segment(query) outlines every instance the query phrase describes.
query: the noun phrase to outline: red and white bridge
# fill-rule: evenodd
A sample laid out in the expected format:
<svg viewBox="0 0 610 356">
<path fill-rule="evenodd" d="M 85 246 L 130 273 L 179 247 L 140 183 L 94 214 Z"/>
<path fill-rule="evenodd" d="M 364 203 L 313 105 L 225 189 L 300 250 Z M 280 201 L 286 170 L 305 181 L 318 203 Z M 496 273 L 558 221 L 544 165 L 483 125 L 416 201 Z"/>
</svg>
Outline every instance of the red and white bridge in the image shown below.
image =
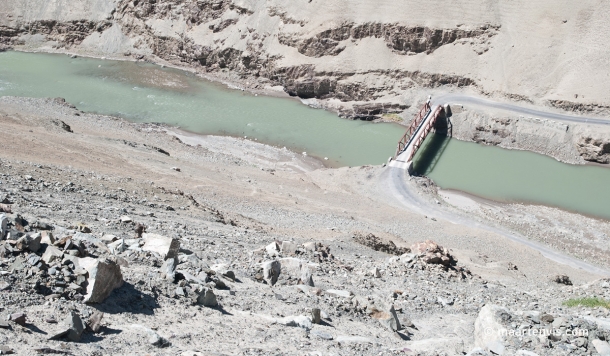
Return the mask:
<svg viewBox="0 0 610 356">
<path fill-rule="evenodd" d="M 430 105 L 430 100 L 428 100 L 420 110 L 405 133 L 399 141 L 395 157 L 391 165 L 404 165 L 410 172 L 412 162 L 415 155 L 423 143 L 425 139 L 435 126 L 439 117 L 445 117 L 445 110 L 442 106 L 438 105 L 433 108 Z"/>
</svg>

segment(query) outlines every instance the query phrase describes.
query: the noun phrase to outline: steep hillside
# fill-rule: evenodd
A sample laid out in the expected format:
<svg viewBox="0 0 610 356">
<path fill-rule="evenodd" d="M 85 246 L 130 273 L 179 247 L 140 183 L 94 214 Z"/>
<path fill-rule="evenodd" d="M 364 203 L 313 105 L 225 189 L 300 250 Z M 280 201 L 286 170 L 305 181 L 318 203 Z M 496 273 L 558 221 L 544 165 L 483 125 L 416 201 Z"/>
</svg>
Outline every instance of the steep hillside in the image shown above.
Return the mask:
<svg viewBox="0 0 610 356">
<path fill-rule="evenodd" d="M 610 3 L 599 1 L 547 1 L 543 2 L 483 0 L 433 1 L 422 2 L 317 0 L 277 1 L 237 0 L 233 1 L 147 0 L 142 1 L 84 0 L 75 1 L 5 0 L 0 5 L 0 39 L 6 45 L 27 49 L 40 49 L 79 52 L 101 56 L 161 60 L 187 65 L 226 79 L 239 80 L 247 87 L 267 87 L 281 85 L 286 92 L 304 98 L 322 99 L 319 104 L 352 118 L 373 119 L 388 113 L 400 113 L 440 87 L 444 90 L 461 90 L 592 114 L 608 113 L 610 106 L 607 63 L 609 55 L 604 34 L 609 32 Z"/>
</svg>

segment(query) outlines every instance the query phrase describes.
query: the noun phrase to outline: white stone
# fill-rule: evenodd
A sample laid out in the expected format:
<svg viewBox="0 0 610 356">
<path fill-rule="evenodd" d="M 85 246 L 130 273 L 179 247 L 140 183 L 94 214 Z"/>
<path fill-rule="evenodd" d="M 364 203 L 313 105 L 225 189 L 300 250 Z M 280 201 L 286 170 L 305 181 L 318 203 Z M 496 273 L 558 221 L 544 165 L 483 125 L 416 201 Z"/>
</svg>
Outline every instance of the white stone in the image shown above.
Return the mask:
<svg viewBox="0 0 610 356">
<path fill-rule="evenodd" d="M 42 256 L 42 260 L 47 264 L 49 264 L 55 260 L 57 259 L 62 261 L 63 257 L 63 252 L 57 248 L 53 246 L 47 246 L 46 250 Z"/>
<path fill-rule="evenodd" d="M 596 351 L 601 355 L 599 356 L 610 356 L 610 345 L 608 342 L 597 339 L 596 339 L 592 341 L 593 346 L 594 346 Z"/>
<path fill-rule="evenodd" d="M 270 257 L 274 257 L 279 256 L 280 252 L 280 248 L 278 244 L 275 241 L 268 245 L 267 245 L 265 249 L 266 249 L 267 253 Z"/>
<path fill-rule="evenodd" d="M 350 291 L 339 290 L 329 289 L 330 290 L 326 290 L 325 293 L 332 296 L 344 298 L 351 298 L 354 294 Z"/>
<path fill-rule="evenodd" d="M 119 265 L 109 260 L 96 260 L 92 264 L 87 258 L 79 259 L 79 265 L 87 270 L 89 274 L 87 289 L 87 293 L 85 296 L 84 302 L 89 303 L 99 303 L 105 300 L 113 290 L 122 286 L 123 284 L 123 279 Z"/>
<path fill-rule="evenodd" d="M 154 252 L 160 255 L 162 259 L 176 258 L 178 254 L 180 247 L 180 241 L 176 239 L 171 238 L 160 235 L 148 233 L 144 233 L 143 236 L 144 245 L 142 246 L 142 250 L 145 251 Z"/>
<path fill-rule="evenodd" d="M 475 347 L 479 347 L 499 355 L 503 355 L 505 350 L 504 341 L 507 332 L 505 327 L 500 322 L 498 314 L 503 313 L 508 313 L 507 309 L 494 305 L 488 304 L 482 308 L 475 322 L 475 332 L 474 330 Z"/>
</svg>

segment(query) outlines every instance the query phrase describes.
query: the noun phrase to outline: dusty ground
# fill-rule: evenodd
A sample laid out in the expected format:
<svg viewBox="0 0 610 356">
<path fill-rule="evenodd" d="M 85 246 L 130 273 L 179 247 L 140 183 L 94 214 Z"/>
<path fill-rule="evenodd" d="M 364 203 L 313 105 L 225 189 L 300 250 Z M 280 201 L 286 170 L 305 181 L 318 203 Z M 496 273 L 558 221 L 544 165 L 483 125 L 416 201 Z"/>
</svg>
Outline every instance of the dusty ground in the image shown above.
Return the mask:
<svg viewBox="0 0 610 356">
<path fill-rule="evenodd" d="M 569 328 L 597 329 L 589 344 L 574 336 L 556 340 L 520 336 L 502 341 L 509 353 L 522 349 L 544 354 L 590 354 L 596 350 L 592 340 L 608 340 L 602 321 L 585 319 L 606 316 L 605 309 L 586 310 L 565 308 L 561 302 L 576 296 L 610 296 L 606 281 L 543 259 L 539 254 L 501 237 L 414 214 L 375 194 L 374 182 L 384 167 L 326 169 L 291 152 L 240 139 L 180 136 L 184 142 L 169 135 L 163 127 L 129 123 L 115 118 L 82 113 L 52 99 L 0 98 L 1 160 L 0 192 L 13 201 L 11 219 L 18 213 L 33 224 L 37 221 L 55 225 L 55 236 L 69 236 L 80 223 L 90 228 L 93 239 L 110 234 L 132 239 L 135 221 L 146 225 L 149 232 L 176 238 L 181 244 L 178 269 L 193 274 L 223 262 L 236 273 L 237 283 L 223 278 L 226 289 L 214 288 L 220 307 L 195 306 L 188 297 L 192 281 L 185 282 L 186 298 L 176 294 L 179 285 L 163 279 L 158 271 L 163 262 L 156 255 L 133 249 L 109 255 L 125 259 L 127 266 L 120 267 L 126 283 L 102 303 L 86 305 L 71 298 L 45 298 L 46 292 L 35 285 L 36 278 L 48 278 L 44 272 L 29 274 L 29 269 L 11 271 L 19 252 L 2 259 L 3 280 L 10 286 L 1 293 L 2 313 L 26 312 L 26 327 L 10 322 L 10 329 L 0 330 L 0 343 L 23 353 L 46 347 L 75 354 L 181 354 L 193 349 L 203 354 L 249 355 L 262 354 L 461 354 L 481 345 L 481 330 L 474 327 L 483 305 L 499 304 L 509 309 L 512 320 L 506 328 L 535 330 L 552 326 L 535 318 L 547 314 L 570 321 Z M 257 263 L 279 258 L 258 250 L 274 241 L 321 242 L 332 255 L 304 253 L 295 256 L 310 264 L 315 290 L 304 293 L 296 289 L 297 277 L 285 264 L 275 286 L 257 282 Z M 385 244 L 389 239 L 402 248 L 430 238 L 451 251 L 458 263 L 448 268 L 426 263 L 424 257 L 408 254 L 398 259 L 355 242 L 357 234 L 376 234 Z M 72 309 L 85 320 L 96 309 L 105 313 L 100 333 L 86 332 L 79 343 L 47 340 L 62 328 L 62 321 Z M 404 328 L 397 332 L 390 331 L 371 315 L 391 304 Z M 291 316 L 310 315 L 312 307 L 323 310 L 323 323 L 288 327 Z M 166 349 L 151 344 L 149 331 L 170 342 Z M 575 286 L 567 286 L 550 281 L 559 273 L 568 275 Z M 93 248 L 87 253 L 106 257 L 107 252 Z M 349 292 L 346 298 L 333 295 L 332 289 Z M 120 223 L 120 217 L 128 215 L 134 222 Z M 45 321 L 52 316 L 61 323 L 54 324 Z M 62 128 L 62 122 L 70 126 L 71 133 Z"/>
</svg>

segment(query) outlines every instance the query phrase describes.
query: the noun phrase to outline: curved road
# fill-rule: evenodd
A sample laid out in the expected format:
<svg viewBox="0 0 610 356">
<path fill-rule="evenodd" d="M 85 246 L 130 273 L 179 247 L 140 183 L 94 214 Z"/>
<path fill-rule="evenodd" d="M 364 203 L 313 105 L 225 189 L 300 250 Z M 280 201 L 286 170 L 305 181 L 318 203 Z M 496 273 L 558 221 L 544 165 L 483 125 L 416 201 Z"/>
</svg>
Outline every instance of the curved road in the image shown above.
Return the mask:
<svg viewBox="0 0 610 356">
<path fill-rule="evenodd" d="M 406 154 L 404 153 L 391 162 L 381 176 L 381 185 L 388 188 L 388 193 L 411 210 L 446 220 L 452 223 L 474 227 L 498 234 L 538 251 L 545 257 L 562 264 L 596 274 L 610 276 L 610 271 L 591 264 L 570 256 L 565 255 L 543 244 L 531 240 L 521 235 L 507 229 L 484 224 L 473 219 L 446 211 L 420 197 L 417 191 L 407 183 L 409 174 Z M 490 100 L 462 95 L 445 95 L 434 99 L 431 106 L 450 104 L 467 104 L 519 113 L 541 118 L 563 121 L 604 125 L 610 125 L 610 121 L 602 119 L 566 115 L 540 111 L 526 108 L 511 104 L 495 102 Z"/>
</svg>

